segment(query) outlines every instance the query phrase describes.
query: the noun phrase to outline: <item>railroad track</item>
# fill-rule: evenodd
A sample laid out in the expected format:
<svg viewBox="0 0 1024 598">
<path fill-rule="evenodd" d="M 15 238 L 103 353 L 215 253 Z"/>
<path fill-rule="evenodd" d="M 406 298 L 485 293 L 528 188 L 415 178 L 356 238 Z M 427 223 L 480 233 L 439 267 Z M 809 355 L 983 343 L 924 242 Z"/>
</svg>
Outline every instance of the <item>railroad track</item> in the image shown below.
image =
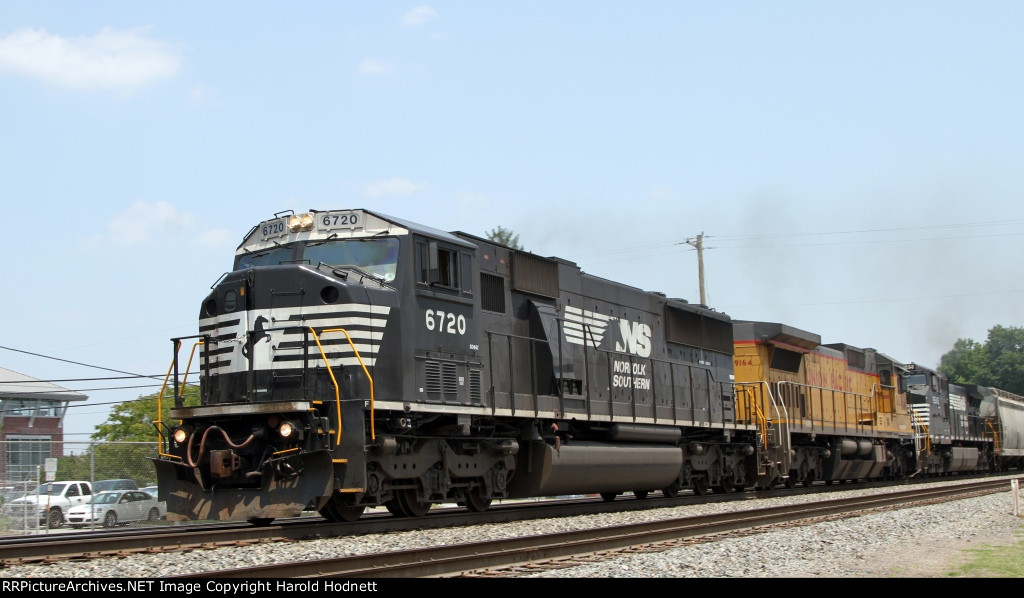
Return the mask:
<svg viewBox="0 0 1024 598">
<path fill-rule="evenodd" d="M 657 494 L 640 501 L 627 494 L 612 502 L 589 498 L 497 503 L 488 512 L 475 514 L 453 506 L 435 508 L 428 516 L 419 518 L 399 518 L 384 512 L 369 512 L 358 523 L 332 524 L 317 516 L 280 521 L 268 527 L 255 527 L 247 523 L 190 523 L 178 525 L 147 525 L 140 529 L 107 530 L 100 532 L 61 530 L 55 533 L 0 539 L 0 575 L 18 565 L 49 565 L 71 560 L 77 563 L 142 553 L 192 552 L 229 547 L 243 547 L 251 544 L 336 538 L 377 537 L 393 532 L 464 527 L 586 515 L 648 510 L 658 508 L 683 508 L 718 502 L 750 501 L 803 494 L 830 493 L 866 489 L 873 490 L 881 488 L 877 483 L 820 485 L 792 490 L 780 489 L 768 491 L 662 498 Z M 1014 475 L 982 478 L 1006 485 Z M 888 484 L 899 488 L 906 488 L 918 482 L 905 480 Z M 934 486 L 935 479 L 917 480 Z"/>
<path fill-rule="evenodd" d="M 753 499 L 752 495 L 731 494 L 703 497 L 682 496 L 674 499 L 651 497 L 641 501 L 623 497 L 610 503 L 597 498 L 588 498 L 499 503 L 484 513 L 471 513 L 461 508 L 441 507 L 420 518 L 400 518 L 385 512 L 369 513 L 355 523 L 331 523 L 318 516 L 282 520 L 270 526 L 256 527 L 246 522 L 228 523 L 190 523 L 179 525 L 149 525 L 135 529 L 80 531 L 61 530 L 42 535 L 22 536 L 0 539 L 0 568 L 7 565 L 49 563 L 72 559 L 81 560 L 141 553 L 155 553 L 198 550 L 276 541 L 294 541 L 484 524 L 598 513 L 620 512 L 699 503 Z"/>
<path fill-rule="evenodd" d="M 593 558 L 593 555 L 640 547 L 649 550 L 663 550 L 684 544 L 721 538 L 723 534 L 749 534 L 779 526 L 804 525 L 837 518 L 852 517 L 884 509 L 903 508 L 1006 491 L 1006 480 L 999 479 L 948 486 L 906 490 L 897 492 L 719 514 L 499 540 L 311 561 L 293 562 L 174 576 L 168 579 L 273 578 L 391 578 L 442 577 L 491 577 L 508 574 L 521 567 L 565 566 L 566 559 Z"/>
</svg>

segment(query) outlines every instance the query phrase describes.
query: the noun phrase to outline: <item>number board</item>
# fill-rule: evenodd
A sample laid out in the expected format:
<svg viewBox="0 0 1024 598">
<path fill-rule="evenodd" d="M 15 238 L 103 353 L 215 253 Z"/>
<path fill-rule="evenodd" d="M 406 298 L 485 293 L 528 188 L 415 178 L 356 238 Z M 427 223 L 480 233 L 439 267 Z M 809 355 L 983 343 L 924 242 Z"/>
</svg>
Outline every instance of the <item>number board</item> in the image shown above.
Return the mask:
<svg viewBox="0 0 1024 598">
<path fill-rule="evenodd" d="M 261 240 L 265 240 L 285 235 L 288 231 L 287 225 L 289 217 L 277 218 L 279 219 L 264 222 L 260 227 Z"/>
<path fill-rule="evenodd" d="M 351 229 L 362 228 L 364 225 L 362 212 L 346 211 L 339 211 L 337 212 L 327 212 L 318 214 L 316 226 L 318 231 L 328 231 L 338 229 Z"/>
</svg>

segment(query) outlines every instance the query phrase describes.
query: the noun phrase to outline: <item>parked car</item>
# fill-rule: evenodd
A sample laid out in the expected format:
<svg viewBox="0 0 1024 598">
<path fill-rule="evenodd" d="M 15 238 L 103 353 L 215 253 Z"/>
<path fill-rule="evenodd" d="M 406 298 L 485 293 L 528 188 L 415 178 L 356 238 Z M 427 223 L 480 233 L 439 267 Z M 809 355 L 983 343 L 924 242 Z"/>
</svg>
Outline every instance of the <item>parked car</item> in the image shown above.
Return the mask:
<svg viewBox="0 0 1024 598">
<path fill-rule="evenodd" d="M 68 512 L 71 508 L 86 503 L 93 494 L 90 483 L 86 481 L 65 481 L 40 484 L 32 493 L 5 503 L 3 507 L 3 513 L 13 524 L 23 524 L 27 527 L 44 526 L 54 529 L 62 527 Z"/>
<path fill-rule="evenodd" d="M 159 504 L 160 512 L 166 515 L 166 501 L 159 501 L 158 486 L 156 485 L 142 487 L 141 491 L 145 492 L 151 495 L 158 500 Z"/>
<path fill-rule="evenodd" d="M 116 490 L 100 492 L 94 495 L 91 502 L 70 509 L 67 515 L 67 521 L 70 526 L 79 528 L 94 524 L 101 524 L 105 527 L 114 527 L 138 521 L 156 521 L 166 516 L 166 505 L 157 501 L 154 495 L 138 490 Z"/>
<path fill-rule="evenodd" d="M 18 488 L 13 486 L 7 486 L 0 489 L 0 506 L 14 500 L 20 498 L 29 494 L 27 486 Z"/>
<path fill-rule="evenodd" d="M 131 479 L 110 479 L 94 482 L 92 486 L 93 492 L 97 494 L 100 492 L 114 490 L 136 490 L 140 488 L 135 481 Z"/>
</svg>

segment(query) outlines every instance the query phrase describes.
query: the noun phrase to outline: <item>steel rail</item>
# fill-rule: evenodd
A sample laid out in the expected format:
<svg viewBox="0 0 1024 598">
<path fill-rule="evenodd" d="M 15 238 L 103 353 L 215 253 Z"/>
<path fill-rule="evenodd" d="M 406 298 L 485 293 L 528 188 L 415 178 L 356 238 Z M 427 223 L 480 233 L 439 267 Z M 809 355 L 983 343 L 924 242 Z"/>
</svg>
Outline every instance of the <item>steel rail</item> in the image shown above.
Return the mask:
<svg viewBox="0 0 1024 598">
<path fill-rule="evenodd" d="M 913 490 L 719 514 L 557 533 L 420 549 L 212 571 L 173 577 L 180 578 L 401 578 L 450 576 L 481 569 L 512 566 L 530 562 L 557 559 L 636 546 L 725 533 L 805 520 L 812 521 L 839 515 L 857 515 L 865 511 L 890 507 L 905 507 L 942 500 L 951 500 L 1009 490 L 1005 480 L 992 480 L 946 487 Z"/>
<path fill-rule="evenodd" d="M 148 524 L 133 529 L 53 530 L 45 534 L 0 538 L 0 565 L 54 562 L 71 558 L 81 559 L 135 553 L 153 553 L 284 540 L 302 540 L 352 536 L 490 523 L 499 523 L 542 518 L 684 506 L 696 502 L 746 500 L 752 497 L 741 494 L 707 497 L 650 498 L 643 500 L 618 500 L 608 503 L 596 498 L 589 498 L 512 502 L 494 505 L 484 513 L 471 513 L 461 508 L 449 507 L 434 508 L 426 517 L 412 518 L 395 517 L 387 512 L 367 513 L 358 522 L 332 523 L 318 516 L 283 519 L 268 526 L 258 527 L 246 522 L 185 523 L 180 525 Z"/>
</svg>

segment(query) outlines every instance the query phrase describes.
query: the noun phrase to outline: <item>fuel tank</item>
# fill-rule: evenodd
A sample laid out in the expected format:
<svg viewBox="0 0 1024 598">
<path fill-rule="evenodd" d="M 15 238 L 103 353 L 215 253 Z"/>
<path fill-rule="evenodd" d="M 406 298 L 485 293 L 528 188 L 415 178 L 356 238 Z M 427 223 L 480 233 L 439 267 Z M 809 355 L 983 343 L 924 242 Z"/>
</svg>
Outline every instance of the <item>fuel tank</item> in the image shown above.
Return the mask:
<svg viewBox="0 0 1024 598">
<path fill-rule="evenodd" d="M 540 443 L 531 443 L 528 450 L 520 453 L 521 458 L 510 488 L 510 497 L 554 496 L 644 490 L 660 490 L 676 480 L 681 470 L 683 456 L 680 448 L 665 445 L 611 444 L 586 441 L 556 446 Z"/>
</svg>

